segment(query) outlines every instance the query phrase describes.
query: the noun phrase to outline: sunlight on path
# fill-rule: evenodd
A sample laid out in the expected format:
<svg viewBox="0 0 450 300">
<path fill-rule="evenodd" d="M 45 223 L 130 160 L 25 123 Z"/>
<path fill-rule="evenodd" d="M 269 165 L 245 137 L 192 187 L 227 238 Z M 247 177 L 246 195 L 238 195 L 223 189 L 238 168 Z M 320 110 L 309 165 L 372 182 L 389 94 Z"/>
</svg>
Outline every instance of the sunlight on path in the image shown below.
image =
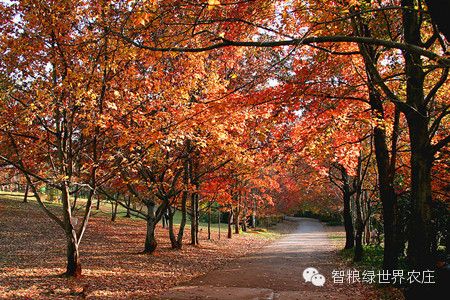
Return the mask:
<svg viewBox="0 0 450 300">
<path fill-rule="evenodd" d="M 332 270 L 337 269 L 341 270 L 345 267 L 339 265 L 334 249 L 321 223 L 314 219 L 300 218 L 290 218 L 287 220 L 299 223 L 296 232 L 287 235 L 265 247 L 259 252 L 235 260 L 220 270 L 216 270 L 195 279 L 160 295 L 158 299 L 368 299 L 367 290 L 359 284 L 332 284 Z M 302 273 L 307 267 L 314 267 L 328 280 L 323 287 L 316 287 L 310 282 L 305 282 Z"/>
</svg>

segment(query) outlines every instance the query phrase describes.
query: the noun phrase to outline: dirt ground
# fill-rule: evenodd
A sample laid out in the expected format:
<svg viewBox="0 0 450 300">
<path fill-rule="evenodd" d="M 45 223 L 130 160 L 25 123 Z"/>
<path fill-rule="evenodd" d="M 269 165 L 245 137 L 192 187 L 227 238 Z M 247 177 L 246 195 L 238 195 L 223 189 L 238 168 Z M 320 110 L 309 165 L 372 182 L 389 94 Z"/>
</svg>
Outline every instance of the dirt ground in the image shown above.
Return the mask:
<svg viewBox="0 0 450 300">
<path fill-rule="evenodd" d="M 401 294 L 392 294 L 391 291 L 360 283 L 334 283 L 332 275 L 333 270 L 348 270 L 349 266 L 344 265 L 336 255 L 337 245 L 329 238 L 329 234 L 322 224 L 316 220 L 303 218 L 291 218 L 291 222 L 296 222 L 297 230 L 275 241 L 261 250 L 235 260 L 219 269 L 198 277 L 176 288 L 159 295 L 158 299 L 280 299 L 362 299 L 402 299 Z M 309 282 L 305 282 L 303 271 L 310 267 L 315 267 L 326 279 L 324 286 L 316 286 Z"/>
<path fill-rule="evenodd" d="M 0 299 L 151 299 L 155 295 L 174 286 L 226 265 L 236 258 L 247 255 L 270 243 L 272 239 L 262 234 L 240 234 L 229 241 L 223 231 L 221 240 L 217 240 L 217 232 L 213 233 L 213 241 L 206 240 L 206 230 L 201 231 L 200 246 L 185 245 L 182 251 L 171 250 L 167 230 L 160 227 L 157 229 L 158 249 L 154 255 L 141 254 L 145 237 L 145 225 L 144 221 L 120 218 L 114 222 L 105 217 L 94 216 L 91 220 L 84 238 L 81 244 L 80 253 L 83 270 L 83 277 L 77 281 L 56 276 L 64 272 L 65 264 L 65 240 L 62 230 L 38 208 L 36 202 L 22 203 L 16 200 L 0 199 Z M 289 232 L 290 226 L 285 224 L 278 228 L 285 232 Z M 189 230 L 186 230 L 185 241 L 189 241 Z"/>
</svg>

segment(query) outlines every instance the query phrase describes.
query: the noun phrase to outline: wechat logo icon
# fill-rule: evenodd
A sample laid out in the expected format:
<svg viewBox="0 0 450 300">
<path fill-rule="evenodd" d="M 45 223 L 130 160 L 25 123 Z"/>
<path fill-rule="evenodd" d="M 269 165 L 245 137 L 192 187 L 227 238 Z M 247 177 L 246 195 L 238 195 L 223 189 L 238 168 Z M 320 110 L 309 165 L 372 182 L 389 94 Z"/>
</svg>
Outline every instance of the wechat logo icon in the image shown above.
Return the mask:
<svg viewBox="0 0 450 300">
<path fill-rule="evenodd" d="M 305 280 L 305 282 L 310 282 L 315 286 L 323 286 L 325 282 L 326 281 L 324 276 L 320 274 L 318 270 L 317 269 L 312 267 L 307 267 L 303 272 L 303 277 Z"/>
</svg>

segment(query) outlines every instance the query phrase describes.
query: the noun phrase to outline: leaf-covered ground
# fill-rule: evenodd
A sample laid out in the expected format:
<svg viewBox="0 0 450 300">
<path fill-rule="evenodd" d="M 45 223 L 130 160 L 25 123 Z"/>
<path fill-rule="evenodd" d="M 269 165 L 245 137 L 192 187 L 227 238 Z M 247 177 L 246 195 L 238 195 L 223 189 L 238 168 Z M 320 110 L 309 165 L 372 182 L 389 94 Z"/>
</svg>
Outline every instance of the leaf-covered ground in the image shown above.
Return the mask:
<svg viewBox="0 0 450 300">
<path fill-rule="evenodd" d="M 206 240 L 206 230 L 201 231 L 200 246 L 185 245 L 181 251 L 170 250 L 167 229 L 157 228 L 158 249 L 154 255 L 141 254 L 145 235 L 145 223 L 140 220 L 121 218 L 112 223 L 107 217 L 95 216 L 91 219 L 80 249 L 83 277 L 77 280 L 64 278 L 57 276 L 65 271 L 65 240 L 62 230 L 41 211 L 34 202 L 22 203 L 16 200 L 0 199 L 0 299 L 79 299 L 83 298 L 94 299 L 146 299 L 166 289 L 217 268 L 235 258 L 256 250 L 269 242 L 271 237 L 267 235 L 254 233 L 234 235 L 232 240 L 227 239 L 224 231 L 221 240 L 217 240 L 217 232 L 213 232 L 213 241 Z M 185 236 L 185 241 L 189 241 L 189 228 Z"/>
</svg>

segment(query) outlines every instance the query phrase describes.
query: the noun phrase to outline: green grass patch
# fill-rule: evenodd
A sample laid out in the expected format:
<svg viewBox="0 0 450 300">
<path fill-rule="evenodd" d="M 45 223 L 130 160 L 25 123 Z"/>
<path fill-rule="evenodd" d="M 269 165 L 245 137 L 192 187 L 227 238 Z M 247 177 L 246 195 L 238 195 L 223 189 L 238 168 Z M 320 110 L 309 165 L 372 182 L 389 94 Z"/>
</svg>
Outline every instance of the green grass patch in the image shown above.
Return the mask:
<svg viewBox="0 0 450 300">
<path fill-rule="evenodd" d="M 382 268 L 383 260 L 383 247 L 379 245 L 367 245 L 363 246 L 364 253 L 363 258 L 360 262 L 353 262 L 354 253 L 354 249 L 344 249 L 340 251 L 340 255 L 345 261 L 350 262 L 354 265 L 363 269 L 374 269 L 378 270 Z"/>
<path fill-rule="evenodd" d="M 354 253 L 354 249 L 346 249 L 340 250 L 339 254 L 344 260 L 353 265 L 357 268 L 363 270 L 381 270 L 383 266 L 383 261 L 384 249 L 382 245 L 363 245 L 363 259 L 359 262 L 353 262 Z M 399 257 L 399 264 L 398 269 L 403 269 L 404 271 L 408 270 L 405 257 Z"/>
<path fill-rule="evenodd" d="M 93 216 L 110 218 L 112 214 L 112 208 L 110 202 L 103 200 L 100 203 L 99 211 L 96 208 L 97 199 L 93 199 L 93 205 L 92 214 Z M 281 234 L 272 229 L 256 228 L 249 228 L 247 232 L 240 231 L 241 234 L 257 234 L 259 237 L 272 239 L 276 238 Z M 23 201 L 24 193 L 22 192 L 6 192 L 0 191 L 0 199 L 5 199 L 17 201 Z M 43 203 L 48 207 L 58 211 L 62 206 L 61 202 L 58 202 L 57 197 L 55 197 L 53 202 L 48 201 L 48 197 L 45 193 L 42 196 Z M 77 204 L 75 210 L 75 215 L 82 215 L 84 212 L 86 199 L 81 197 L 77 199 Z M 119 205 L 117 208 L 117 218 L 125 218 L 127 209 Z M 182 215 L 180 211 L 177 211 L 174 216 L 174 226 L 180 226 Z M 211 223 L 211 230 L 215 235 L 219 230 L 219 223 Z M 226 234 L 228 229 L 227 223 L 220 223 L 220 229 L 221 233 Z M 31 192 L 28 193 L 28 202 L 32 203 L 37 205 L 37 201 Z M 205 222 L 199 222 L 199 229 L 205 231 L 207 230 L 208 224 Z M 186 226 L 186 230 L 190 230 L 190 218 L 187 214 Z M 140 218 L 135 217 L 132 212 L 131 217 L 132 220 L 141 221 L 145 221 Z M 234 226 L 233 224 L 232 229 L 234 235 Z"/>
<path fill-rule="evenodd" d="M 329 239 L 334 240 L 344 240 L 345 238 L 345 236 L 336 234 L 332 234 L 328 235 Z"/>
</svg>

